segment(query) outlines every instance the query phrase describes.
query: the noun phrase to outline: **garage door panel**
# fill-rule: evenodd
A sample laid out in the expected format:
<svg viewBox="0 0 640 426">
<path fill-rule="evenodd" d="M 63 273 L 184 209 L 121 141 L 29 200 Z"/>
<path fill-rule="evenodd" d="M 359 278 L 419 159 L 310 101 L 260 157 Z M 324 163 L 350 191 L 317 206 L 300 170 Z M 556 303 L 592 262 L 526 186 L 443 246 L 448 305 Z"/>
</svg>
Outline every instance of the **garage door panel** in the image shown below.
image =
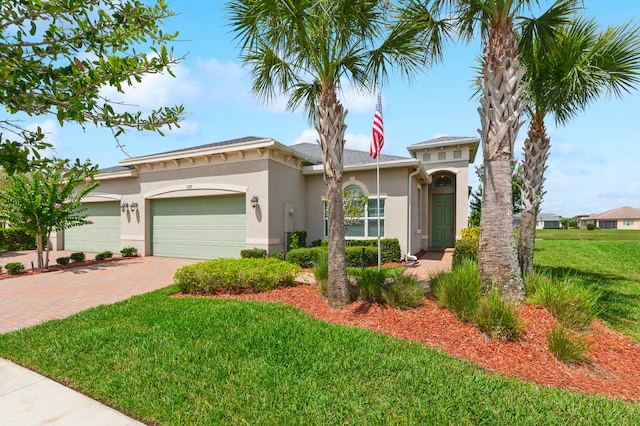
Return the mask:
<svg viewBox="0 0 640 426">
<path fill-rule="evenodd" d="M 151 204 L 152 228 L 152 254 L 158 256 L 165 256 L 204 259 L 220 257 L 239 257 L 241 251 L 245 245 L 246 222 L 245 207 L 245 196 L 224 196 L 153 200 Z"/>
<path fill-rule="evenodd" d="M 81 206 L 86 211 L 82 212 L 87 215 L 87 219 L 94 223 L 68 229 L 63 232 L 63 246 L 65 250 L 75 251 L 96 252 L 101 252 L 107 250 L 118 252 L 121 248 L 121 244 L 120 239 L 121 235 L 120 228 L 121 221 L 120 216 L 120 208 L 118 202 L 102 202 L 98 203 L 86 203 Z"/>
</svg>

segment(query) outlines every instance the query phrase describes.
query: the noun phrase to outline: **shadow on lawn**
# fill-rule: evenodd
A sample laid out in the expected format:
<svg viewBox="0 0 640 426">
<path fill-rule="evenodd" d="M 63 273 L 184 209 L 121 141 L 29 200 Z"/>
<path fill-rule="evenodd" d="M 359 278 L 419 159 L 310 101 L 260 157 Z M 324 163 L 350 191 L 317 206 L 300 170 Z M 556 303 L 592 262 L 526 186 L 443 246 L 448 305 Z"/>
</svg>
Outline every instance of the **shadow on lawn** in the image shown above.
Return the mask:
<svg viewBox="0 0 640 426">
<path fill-rule="evenodd" d="M 601 294 L 600 300 L 603 311 L 598 317 L 610 324 L 615 328 L 636 328 L 638 319 L 637 316 L 640 309 L 640 294 L 628 294 L 624 293 L 619 290 L 623 282 L 627 282 L 635 283 L 640 287 L 640 279 L 611 274 L 600 274 L 569 267 L 535 266 L 535 272 L 559 279 L 577 277 L 581 278 L 589 288 Z"/>
</svg>

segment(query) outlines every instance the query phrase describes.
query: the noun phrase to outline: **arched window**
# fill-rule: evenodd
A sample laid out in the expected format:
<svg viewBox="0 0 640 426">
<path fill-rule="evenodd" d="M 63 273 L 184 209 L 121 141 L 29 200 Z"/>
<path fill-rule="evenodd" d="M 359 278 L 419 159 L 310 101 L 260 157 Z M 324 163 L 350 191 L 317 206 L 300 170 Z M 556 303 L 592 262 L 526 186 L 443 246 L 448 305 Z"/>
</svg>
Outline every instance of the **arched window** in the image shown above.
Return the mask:
<svg viewBox="0 0 640 426">
<path fill-rule="evenodd" d="M 345 236 L 347 239 L 352 238 L 373 238 L 378 236 L 378 215 L 380 218 L 380 235 L 384 237 L 385 200 L 380 198 L 380 210 L 378 213 L 378 202 L 375 197 L 367 199 L 365 193 L 359 185 L 349 185 L 343 189 L 343 202 L 345 206 Z M 328 237 L 328 216 L 327 203 L 325 200 L 324 205 L 324 236 Z M 364 208 L 361 210 L 356 206 L 360 203 L 364 203 Z M 352 212 L 358 211 L 357 216 Z M 349 208 L 355 204 L 356 208 Z M 347 200 L 348 196 L 352 201 Z"/>
<path fill-rule="evenodd" d="M 448 176 L 442 175 L 437 177 L 434 181 L 434 187 L 437 188 L 449 188 L 453 187 L 453 179 Z"/>
</svg>

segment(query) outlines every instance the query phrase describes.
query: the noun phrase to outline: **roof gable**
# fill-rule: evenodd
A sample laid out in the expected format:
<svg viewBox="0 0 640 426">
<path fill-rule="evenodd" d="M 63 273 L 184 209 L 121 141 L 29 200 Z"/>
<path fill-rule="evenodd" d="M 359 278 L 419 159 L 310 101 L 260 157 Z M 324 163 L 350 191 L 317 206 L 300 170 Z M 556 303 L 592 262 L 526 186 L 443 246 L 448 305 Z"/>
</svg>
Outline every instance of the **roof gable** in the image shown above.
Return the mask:
<svg viewBox="0 0 640 426">
<path fill-rule="evenodd" d="M 312 160 L 313 164 L 322 164 L 323 160 L 322 151 L 318 143 L 301 143 L 294 145 L 290 145 L 289 148 L 294 151 Z M 371 164 L 376 164 L 376 160 L 371 157 L 368 152 L 364 151 L 354 150 L 345 148 L 343 152 L 343 162 L 344 166 L 349 166 Z M 381 154 L 380 157 L 380 162 L 404 160 L 409 159 L 409 157 L 404 157 Z"/>
<path fill-rule="evenodd" d="M 598 214 L 592 215 L 586 218 L 588 220 L 598 219 L 599 220 L 605 219 L 614 220 L 637 219 L 640 219 L 640 209 L 627 206 L 622 207 L 606 211 Z"/>
</svg>

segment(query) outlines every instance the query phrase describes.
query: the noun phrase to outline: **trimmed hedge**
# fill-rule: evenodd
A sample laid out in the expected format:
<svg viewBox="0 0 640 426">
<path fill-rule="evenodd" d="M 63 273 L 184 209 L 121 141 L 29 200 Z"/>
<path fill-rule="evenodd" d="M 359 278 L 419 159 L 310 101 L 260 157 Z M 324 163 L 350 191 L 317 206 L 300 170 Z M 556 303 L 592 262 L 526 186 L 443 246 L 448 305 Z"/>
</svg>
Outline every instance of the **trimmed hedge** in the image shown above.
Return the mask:
<svg viewBox="0 0 640 426">
<path fill-rule="evenodd" d="M 398 262 L 402 259 L 402 254 L 399 241 L 397 238 L 386 238 L 381 240 L 381 259 L 382 263 L 387 263 Z M 377 246 L 378 242 L 377 239 L 357 240 L 359 239 L 350 239 L 345 241 L 346 247 L 376 247 L 376 258 L 375 263 L 377 263 Z M 317 240 L 312 242 L 312 247 L 328 247 L 328 242 L 326 238 L 322 240 Z M 353 266 L 361 266 L 360 264 Z"/>
<path fill-rule="evenodd" d="M 365 266 L 370 266 L 377 265 L 378 254 L 376 246 L 347 246 L 345 249 L 345 255 L 347 267 L 361 267 L 363 262 L 363 247 L 364 249 L 364 262 Z M 327 253 L 327 247 L 312 247 L 310 248 L 303 248 L 292 250 L 287 253 L 286 260 L 291 263 L 305 268 L 312 267 L 317 261 L 321 253 Z M 385 260 L 384 252 L 381 245 L 381 253 L 382 263 L 393 262 L 390 260 Z"/>
<path fill-rule="evenodd" d="M 25 268 L 23 263 L 19 262 L 10 262 L 5 265 L 6 272 L 10 275 L 15 275 L 24 271 Z"/>
<path fill-rule="evenodd" d="M 265 258 L 267 255 L 267 250 L 254 248 L 255 249 L 244 249 L 240 251 L 241 258 Z"/>
<path fill-rule="evenodd" d="M 25 233 L 25 231 L 13 228 L 0 229 L 0 248 L 7 251 L 28 250 L 32 250 L 36 248 L 36 241 L 34 236 L 31 236 Z"/>
<path fill-rule="evenodd" d="M 70 261 L 70 257 L 60 257 L 56 259 L 56 263 L 60 265 L 67 265 Z"/>
<path fill-rule="evenodd" d="M 214 294 L 222 292 L 237 293 L 251 293 L 267 291 L 281 287 L 294 285 L 295 274 L 298 268 L 290 263 L 272 258 L 257 259 L 252 257 L 243 259 L 215 259 L 179 268 L 174 275 L 174 281 L 182 293 L 197 294 Z"/>
<path fill-rule="evenodd" d="M 86 258 L 86 256 L 84 252 L 74 252 L 68 257 L 75 262 L 81 262 L 85 260 Z"/>
</svg>

